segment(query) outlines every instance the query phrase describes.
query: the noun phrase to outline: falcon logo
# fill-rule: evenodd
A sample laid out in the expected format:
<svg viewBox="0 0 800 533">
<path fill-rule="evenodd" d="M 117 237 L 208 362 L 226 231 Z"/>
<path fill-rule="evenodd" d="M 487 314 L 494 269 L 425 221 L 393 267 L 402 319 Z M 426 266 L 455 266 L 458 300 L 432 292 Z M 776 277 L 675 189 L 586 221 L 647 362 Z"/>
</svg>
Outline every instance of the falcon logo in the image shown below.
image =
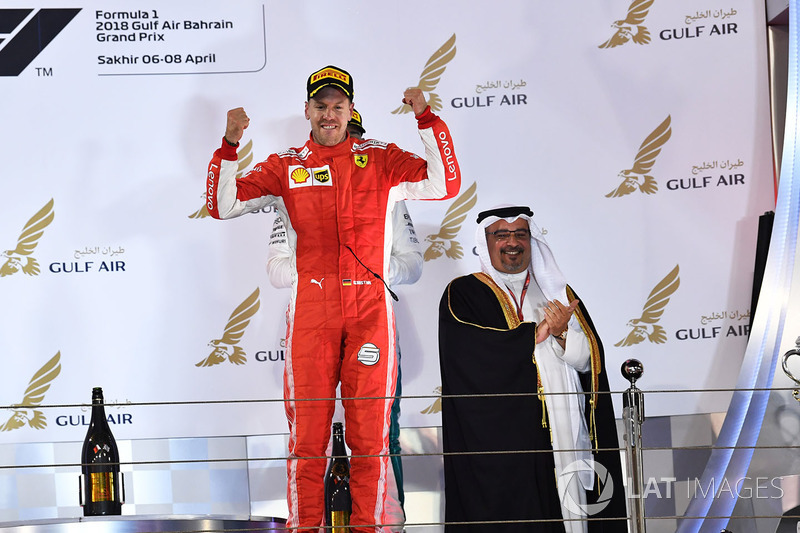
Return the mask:
<svg viewBox="0 0 800 533">
<path fill-rule="evenodd" d="M 634 0 L 630 5 L 625 19 L 616 21 L 611 25 L 615 32 L 609 39 L 598 47 L 602 49 L 616 47 L 624 44 L 630 41 L 642 45 L 650 43 L 650 34 L 648 29 L 642 25 L 654 0 Z"/>
<path fill-rule="evenodd" d="M 0 76 L 18 76 L 71 21 L 81 10 L 80 8 L 50 9 L 40 9 L 32 16 L 33 9 L 0 9 L 0 55 Z M 6 38 L 16 30 L 16 34 L 6 42 Z M 27 18 L 27 23 L 20 27 Z"/>
<path fill-rule="evenodd" d="M 653 194 L 657 192 L 658 185 L 655 179 L 648 174 L 651 170 L 663 146 L 671 136 L 671 116 L 669 116 L 641 143 L 632 168 L 620 171 L 617 176 L 623 180 L 614 190 L 605 195 L 607 198 L 623 196 L 638 190 L 645 194 Z"/>
<path fill-rule="evenodd" d="M 432 404 L 420 411 L 421 414 L 434 414 L 438 413 L 442 411 L 442 401 L 441 397 L 442 393 L 442 388 L 443 387 L 439 386 L 434 389 L 434 391 L 438 396 Z"/>
<path fill-rule="evenodd" d="M 210 340 L 209 344 L 212 348 L 212 352 L 204 359 L 194 366 L 201 367 L 212 366 L 224 362 L 226 359 L 233 364 L 240 365 L 245 364 L 247 359 L 244 349 L 237 345 L 241 339 L 245 329 L 249 324 L 251 318 L 258 310 L 260 306 L 259 295 L 259 290 L 258 288 L 233 311 L 226 325 L 222 338 Z"/>
<path fill-rule="evenodd" d="M 647 338 L 650 342 L 660 344 L 666 342 L 666 334 L 664 328 L 656 324 L 662 315 L 671 295 L 676 291 L 680 284 L 679 273 L 679 264 L 672 271 L 653 288 L 648 297 L 640 317 L 628 321 L 627 325 L 632 329 L 624 339 L 614 345 L 618 347 L 638 344 Z"/>
<path fill-rule="evenodd" d="M 429 234 L 424 240 L 430 243 L 424 252 L 424 261 L 434 260 L 444 254 L 452 259 L 460 259 L 463 255 L 463 250 L 461 244 L 455 240 L 469 210 L 473 208 L 477 201 L 476 186 L 476 181 L 455 200 L 448 209 L 437 234 Z"/>
<path fill-rule="evenodd" d="M 291 172 L 290 177 L 293 182 L 297 184 L 302 184 L 306 182 L 310 176 L 309 172 L 303 167 L 300 167 L 295 169 L 295 170 Z"/>
<path fill-rule="evenodd" d="M 21 270 L 28 275 L 38 275 L 40 271 L 38 261 L 31 256 L 43 234 L 44 230 L 54 219 L 53 205 L 55 201 L 51 200 L 29 219 L 18 238 L 16 248 L 12 250 L 6 250 L 0 254 L 7 259 L 0 267 L 0 277 L 8 276 Z"/>
<path fill-rule="evenodd" d="M 378 347 L 371 343 L 365 343 L 360 349 L 358 353 L 357 360 L 363 364 L 367 366 L 372 366 L 378 363 L 380 356 L 380 351 Z"/>
<path fill-rule="evenodd" d="M 48 390 L 52 381 L 59 375 L 61 369 L 60 362 L 60 351 L 35 373 L 31 379 L 25 392 L 22 403 L 11 406 L 13 415 L 0 427 L 0 431 L 11 431 L 22 427 L 27 423 L 29 427 L 36 429 L 44 429 L 47 425 L 45 416 L 42 411 L 34 408 L 41 404 L 45 394 Z"/>
<path fill-rule="evenodd" d="M 438 111 L 442 109 L 442 100 L 440 96 L 433 92 L 436 88 L 447 65 L 454 57 L 456 53 L 456 48 L 455 43 L 456 37 L 454 33 L 429 59 L 424 68 L 419 80 L 417 87 L 425 93 L 427 93 L 427 100 L 433 112 Z M 391 112 L 395 114 L 411 113 L 412 109 L 408 104 L 404 104 Z"/>
<path fill-rule="evenodd" d="M 246 168 L 253 161 L 252 146 L 252 140 L 249 140 L 238 152 L 238 168 L 235 178 L 238 179 L 242 177 Z M 192 219 L 209 217 L 210 215 L 204 201 L 204 205 L 198 210 L 187 217 Z M 206 194 L 201 195 L 205 201 Z"/>
<path fill-rule="evenodd" d="M 368 155 L 366 154 L 355 154 L 354 157 L 354 161 L 357 166 L 361 168 L 365 168 L 367 164 L 368 160 Z"/>
</svg>

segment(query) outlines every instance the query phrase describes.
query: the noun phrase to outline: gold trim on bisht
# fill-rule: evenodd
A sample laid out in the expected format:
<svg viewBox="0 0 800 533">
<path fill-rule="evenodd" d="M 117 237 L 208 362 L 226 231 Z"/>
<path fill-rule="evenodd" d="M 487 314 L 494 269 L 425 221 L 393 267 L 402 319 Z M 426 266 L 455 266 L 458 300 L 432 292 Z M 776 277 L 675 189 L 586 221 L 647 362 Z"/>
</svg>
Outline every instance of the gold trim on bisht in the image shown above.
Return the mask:
<svg viewBox="0 0 800 533">
<path fill-rule="evenodd" d="M 473 274 L 477 279 L 489 287 L 493 292 L 501 305 L 506 321 L 510 329 L 514 329 L 522 323 L 517 313 L 515 304 L 513 305 L 506 292 L 496 284 L 494 280 L 487 274 L 483 272 L 479 272 Z M 545 396 L 540 373 L 536 362 L 535 353 L 531 353 L 531 357 L 532 361 L 537 371 L 537 389 L 538 397 L 542 405 L 542 428 L 548 428 L 548 415 L 545 400 Z M 535 337 L 538 332 L 538 323 L 534 330 L 534 350 L 535 352 Z"/>
<path fill-rule="evenodd" d="M 588 341 L 590 350 L 591 374 L 591 390 L 589 394 L 589 398 L 591 411 L 590 416 L 590 438 L 595 447 L 595 452 L 598 452 L 597 428 L 595 418 L 595 410 L 597 405 L 599 386 L 599 375 L 602 369 L 601 365 L 600 352 L 598 340 L 591 329 L 587 318 L 579 305 L 574 313 Z M 571 287 L 566 287 L 568 302 L 573 300 L 577 297 Z"/>
</svg>

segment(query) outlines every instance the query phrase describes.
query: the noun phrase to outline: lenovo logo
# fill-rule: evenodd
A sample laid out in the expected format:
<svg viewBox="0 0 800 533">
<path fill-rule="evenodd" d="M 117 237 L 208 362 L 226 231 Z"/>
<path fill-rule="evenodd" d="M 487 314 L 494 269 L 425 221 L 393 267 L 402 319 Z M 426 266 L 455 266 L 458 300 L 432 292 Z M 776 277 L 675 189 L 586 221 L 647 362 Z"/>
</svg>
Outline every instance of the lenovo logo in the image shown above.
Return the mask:
<svg viewBox="0 0 800 533">
<path fill-rule="evenodd" d="M 0 76 L 18 76 L 82 9 L 78 8 L 44 8 L 39 10 L 29 9 L 0 9 Z"/>
</svg>

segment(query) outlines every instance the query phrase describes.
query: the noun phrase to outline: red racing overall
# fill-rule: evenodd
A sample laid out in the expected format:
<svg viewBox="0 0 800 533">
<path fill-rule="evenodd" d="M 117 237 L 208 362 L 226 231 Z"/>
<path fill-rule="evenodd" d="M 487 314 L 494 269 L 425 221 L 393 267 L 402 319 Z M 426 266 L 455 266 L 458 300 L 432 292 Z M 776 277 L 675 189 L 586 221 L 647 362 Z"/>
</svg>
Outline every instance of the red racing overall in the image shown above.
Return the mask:
<svg viewBox="0 0 800 533">
<path fill-rule="evenodd" d="M 341 394 L 344 401 L 347 444 L 351 451 L 352 525 L 386 523 L 384 506 L 387 470 L 391 467 L 388 456 L 390 413 L 397 375 L 394 316 L 385 285 L 369 271 L 387 279 L 392 238 L 391 209 L 396 201 L 406 199 L 448 199 L 459 193 L 461 177 L 450 134 L 444 122 L 427 108 L 416 120 L 426 152 L 425 160 L 390 143 L 349 138 L 330 148 L 310 140 L 303 146 L 272 155 L 237 181 L 237 151 L 224 141 L 209 164 L 207 183 L 207 208 L 214 218 L 227 219 L 273 204 L 286 223 L 289 244 L 295 249 L 296 261 L 289 312 L 284 390 L 290 432 L 287 495 L 289 510 L 288 527 L 318 527 L 324 521 L 323 480 L 326 463 L 324 457 L 334 408 L 334 400 L 312 401 L 335 398 L 337 385 L 341 380 Z M 353 531 L 375 531 L 376 527 L 357 528 Z"/>
</svg>

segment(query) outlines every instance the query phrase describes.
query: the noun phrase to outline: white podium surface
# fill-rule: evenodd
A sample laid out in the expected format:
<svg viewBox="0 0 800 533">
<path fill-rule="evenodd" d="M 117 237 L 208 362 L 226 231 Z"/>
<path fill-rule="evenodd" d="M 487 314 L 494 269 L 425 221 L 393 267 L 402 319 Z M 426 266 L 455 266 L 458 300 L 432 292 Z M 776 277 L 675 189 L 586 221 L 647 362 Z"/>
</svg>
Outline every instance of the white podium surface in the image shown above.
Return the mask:
<svg viewBox="0 0 800 533">
<path fill-rule="evenodd" d="M 216 532 L 233 531 L 258 533 L 281 532 L 285 531 L 285 519 L 268 517 L 192 516 L 101 516 L 25 521 L 0 523 L 0 533 L 138 533 L 161 532 Z"/>
</svg>

